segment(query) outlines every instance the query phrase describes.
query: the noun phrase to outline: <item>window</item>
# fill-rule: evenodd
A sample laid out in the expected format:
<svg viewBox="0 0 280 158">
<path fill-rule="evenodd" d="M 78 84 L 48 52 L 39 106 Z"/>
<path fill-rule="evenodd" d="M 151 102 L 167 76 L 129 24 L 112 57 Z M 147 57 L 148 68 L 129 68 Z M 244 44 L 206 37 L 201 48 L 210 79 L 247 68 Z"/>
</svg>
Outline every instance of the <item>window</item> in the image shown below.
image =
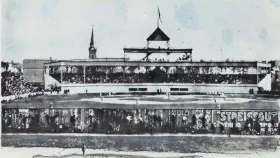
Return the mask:
<svg viewBox="0 0 280 158">
<path fill-rule="evenodd" d="M 129 91 L 137 91 L 137 88 L 129 88 Z"/>
<path fill-rule="evenodd" d="M 188 88 L 180 88 L 180 91 L 188 91 Z"/>
<path fill-rule="evenodd" d="M 179 88 L 170 88 L 170 91 L 179 91 Z"/>
<path fill-rule="evenodd" d="M 147 88 L 138 88 L 138 91 L 147 91 Z"/>
</svg>

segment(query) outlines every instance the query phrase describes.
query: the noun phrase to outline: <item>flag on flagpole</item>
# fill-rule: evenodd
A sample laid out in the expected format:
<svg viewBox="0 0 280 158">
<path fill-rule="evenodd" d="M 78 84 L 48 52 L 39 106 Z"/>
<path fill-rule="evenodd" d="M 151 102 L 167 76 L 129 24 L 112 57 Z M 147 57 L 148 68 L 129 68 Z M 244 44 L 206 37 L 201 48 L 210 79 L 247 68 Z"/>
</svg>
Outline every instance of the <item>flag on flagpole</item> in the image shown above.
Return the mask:
<svg viewBox="0 0 280 158">
<path fill-rule="evenodd" d="M 161 23 L 162 23 L 160 12 L 159 7 L 158 9 L 158 13 L 159 17 L 158 17 Z"/>
</svg>

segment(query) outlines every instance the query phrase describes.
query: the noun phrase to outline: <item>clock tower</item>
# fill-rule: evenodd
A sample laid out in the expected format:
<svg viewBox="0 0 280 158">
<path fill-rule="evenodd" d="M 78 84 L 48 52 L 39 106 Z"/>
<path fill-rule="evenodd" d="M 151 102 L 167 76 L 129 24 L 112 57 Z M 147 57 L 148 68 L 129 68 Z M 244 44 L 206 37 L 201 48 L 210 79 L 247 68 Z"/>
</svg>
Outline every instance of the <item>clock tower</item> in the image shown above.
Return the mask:
<svg viewBox="0 0 280 158">
<path fill-rule="evenodd" d="M 94 46 L 94 40 L 93 29 L 92 27 L 91 39 L 89 49 L 89 59 L 95 59 L 96 58 L 96 54 L 97 50 Z"/>
</svg>

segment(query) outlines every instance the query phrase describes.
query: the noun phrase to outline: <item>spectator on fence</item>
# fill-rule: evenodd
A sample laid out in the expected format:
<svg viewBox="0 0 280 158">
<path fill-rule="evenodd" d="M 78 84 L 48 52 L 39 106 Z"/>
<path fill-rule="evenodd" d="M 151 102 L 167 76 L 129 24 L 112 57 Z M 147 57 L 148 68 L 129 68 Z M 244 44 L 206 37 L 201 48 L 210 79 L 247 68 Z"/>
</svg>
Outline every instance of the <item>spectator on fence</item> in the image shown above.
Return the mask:
<svg viewBox="0 0 280 158">
<path fill-rule="evenodd" d="M 71 125 L 74 126 L 75 126 L 75 115 L 72 115 L 70 118 Z"/>
<path fill-rule="evenodd" d="M 246 133 L 244 134 L 248 134 L 250 126 L 249 121 L 249 119 L 246 119 L 243 129 L 243 131 Z"/>
<path fill-rule="evenodd" d="M 225 133 L 225 129 L 224 125 L 220 123 L 220 133 L 223 134 Z"/>
<path fill-rule="evenodd" d="M 210 129 L 213 135 L 215 132 L 215 127 L 213 123 L 211 123 Z"/>
<path fill-rule="evenodd" d="M 196 119 L 197 121 L 196 116 L 194 113 L 192 116 L 192 127 L 195 128 L 193 127 L 197 124 Z"/>
<path fill-rule="evenodd" d="M 154 114 L 153 110 L 151 110 L 145 114 L 140 112 L 132 112 L 129 110 L 122 110 L 111 113 L 103 110 L 98 109 L 96 113 L 96 118 L 93 119 L 89 117 L 88 126 L 89 130 L 87 127 L 83 127 L 80 129 L 85 131 L 79 131 L 75 125 L 75 115 L 69 110 L 69 116 L 70 120 L 68 121 L 63 120 L 66 116 L 60 112 L 60 110 L 55 109 L 51 109 L 55 114 L 52 118 L 52 112 L 50 115 L 47 111 L 45 115 L 39 116 L 41 113 L 35 112 L 33 115 L 33 111 L 28 117 L 23 114 L 19 113 L 19 114 L 14 111 L 2 111 L 2 130 L 6 132 L 10 130 L 11 131 L 26 132 L 37 132 L 41 130 L 40 132 L 67 132 L 66 129 L 71 132 L 101 132 L 103 133 L 108 131 L 118 133 L 144 133 L 165 132 L 190 132 L 197 133 L 195 132 L 206 133 L 215 133 L 216 128 L 215 128 L 214 124 L 209 122 L 209 126 L 207 125 L 209 121 L 202 121 L 207 117 L 203 115 L 197 119 L 196 114 L 193 114 L 189 123 L 180 122 L 181 120 L 177 121 L 176 119 L 182 119 L 183 116 L 179 116 L 170 115 L 169 121 L 165 120 L 162 120 L 161 116 L 158 116 L 158 113 Z M 236 127 L 236 118 L 231 119 L 232 126 L 230 129 L 230 134 L 237 134 L 241 131 L 244 134 L 261 134 L 261 128 L 258 117 L 257 119 L 256 117 L 252 125 L 251 119 L 248 118 L 241 130 Z M 228 128 L 225 128 L 222 123 L 217 122 L 217 129 L 220 130 L 220 133 L 226 133 L 223 131 L 228 131 Z M 265 134 L 270 133 L 270 125 L 265 127 Z M 280 126 L 278 126 L 278 132 L 280 135 Z M 205 130 L 205 127 L 209 127 L 210 130 Z M 79 124 L 81 120 L 77 117 Z M 21 127 L 21 130 L 17 130 L 18 127 Z M 111 117 L 107 116 L 109 115 L 114 115 Z M 146 119 L 149 115 L 150 119 Z"/>
<path fill-rule="evenodd" d="M 232 125 L 231 131 L 232 129 L 231 133 L 233 134 L 237 134 L 236 122 L 236 118 L 234 118 L 231 120 L 233 127 Z"/>
<path fill-rule="evenodd" d="M 253 118 L 251 116 L 249 119 L 250 129 L 251 133 L 252 132 L 254 127 L 253 124 Z"/>
<path fill-rule="evenodd" d="M 256 118 L 255 125 L 255 130 L 258 136 L 259 134 L 260 136 L 261 130 L 261 126 L 258 120 Z"/>
<path fill-rule="evenodd" d="M 273 116 L 271 118 L 270 124 L 271 122 L 271 132 L 273 135 L 274 131 L 275 125 L 275 120 Z"/>
<path fill-rule="evenodd" d="M 265 133 L 263 134 L 268 135 L 268 129 L 269 129 L 268 125 L 265 125 Z"/>
<path fill-rule="evenodd" d="M 176 117 L 173 115 L 171 115 L 171 120 L 172 128 L 174 131 L 176 124 Z"/>
<path fill-rule="evenodd" d="M 205 129 L 206 127 L 206 121 L 205 114 L 204 114 L 200 117 L 202 124 L 202 128 Z"/>
</svg>

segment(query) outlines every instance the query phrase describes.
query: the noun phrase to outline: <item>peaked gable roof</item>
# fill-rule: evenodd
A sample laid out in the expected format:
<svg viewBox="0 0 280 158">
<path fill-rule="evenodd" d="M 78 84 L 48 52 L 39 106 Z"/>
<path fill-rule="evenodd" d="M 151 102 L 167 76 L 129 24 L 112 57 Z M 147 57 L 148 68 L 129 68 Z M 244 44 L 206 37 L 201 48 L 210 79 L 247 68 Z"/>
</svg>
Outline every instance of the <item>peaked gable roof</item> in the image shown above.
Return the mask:
<svg viewBox="0 0 280 158">
<path fill-rule="evenodd" d="M 169 41 L 170 39 L 158 26 L 157 28 L 147 39 L 147 41 Z"/>
</svg>

